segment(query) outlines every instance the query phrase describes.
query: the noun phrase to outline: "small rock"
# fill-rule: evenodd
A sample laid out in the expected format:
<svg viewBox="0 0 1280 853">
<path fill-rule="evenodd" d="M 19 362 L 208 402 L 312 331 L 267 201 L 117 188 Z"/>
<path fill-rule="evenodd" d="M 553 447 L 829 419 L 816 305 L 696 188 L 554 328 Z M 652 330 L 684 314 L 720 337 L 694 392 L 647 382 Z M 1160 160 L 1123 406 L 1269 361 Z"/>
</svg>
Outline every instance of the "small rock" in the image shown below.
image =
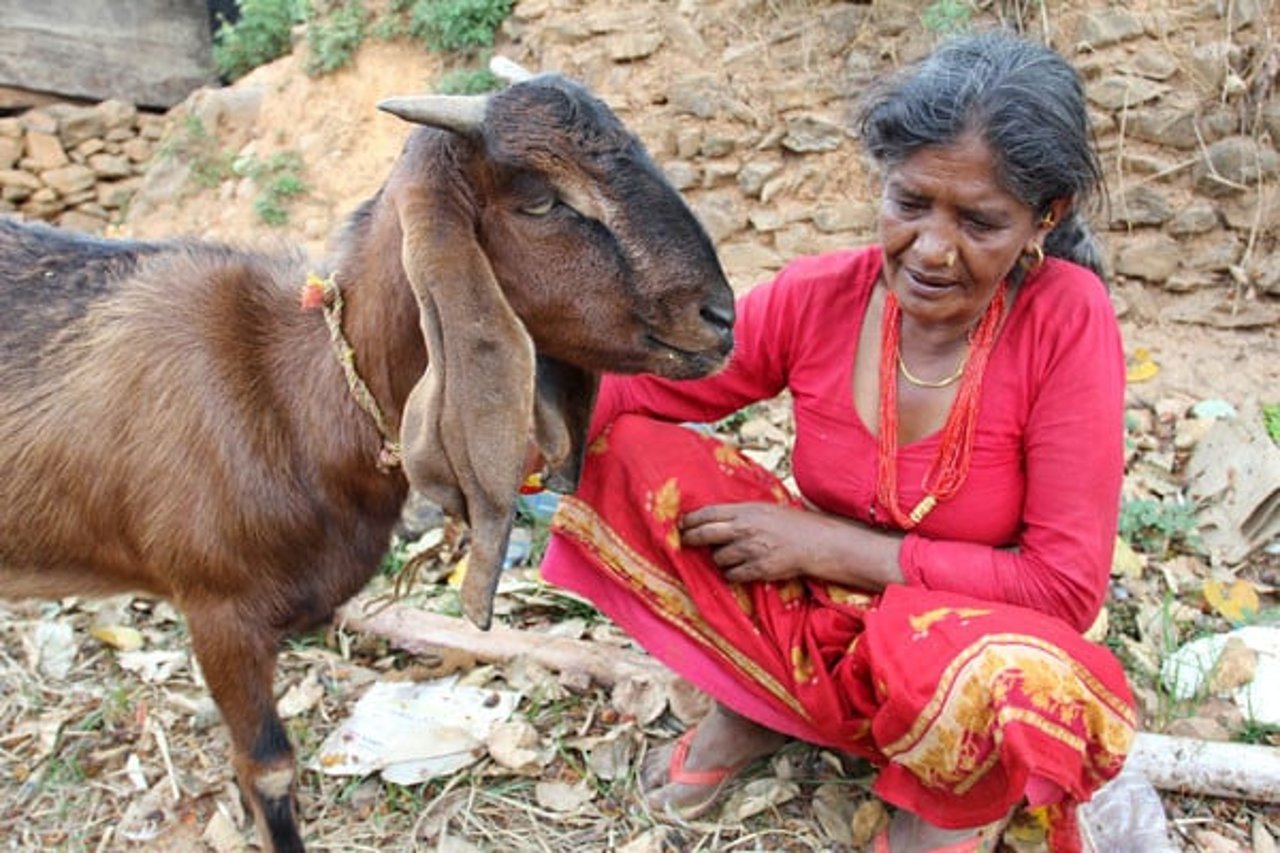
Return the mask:
<svg viewBox="0 0 1280 853">
<path fill-rule="evenodd" d="M 52 134 L 30 131 L 26 136 L 25 142 L 26 148 L 26 158 L 30 161 L 31 167 L 34 171 L 41 172 L 65 166 L 71 162 L 59 138 Z"/>
<path fill-rule="evenodd" d="M 1192 738 L 1198 740 L 1218 742 L 1228 742 L 1231 738 L 1231 732 L 1224 727 L 1216 720 L 1198 716 L 1176 719 L 1165 727 L 1164 733 L 1173 736 Z"/>
<path fill-rule="evenodd" d="M 1227 640 L 1218 659 L 1208 683 L 1208 690 L 1214 694 L 1224 694 L 1253 681 L 1258 666 L 1258 653 L 1247 645 L 1238 637 L 1233 636 Z"/>
<path fill-rule="evenodd" d="M 832 151 L 840 146 L 845 135 L 844 128 L 825 119 L 814 116 L 801 116 L 788 119 L 786 123 L 787 131 L 781 142 L 782 146 L 788 150 L 798 153 L 806 153 Z"/>
<path fill-rule="evenodd" d="M 1114 44 L 1135 38 L 1143 34 L 1144 29 L 1140 21 L 1134 14 L 1123 7 L 1112 7 L 1097 10 L 1086 14 L 1081 22 L 1076 37 L 1077 42 L 1092 49 Z"/>
</svg>

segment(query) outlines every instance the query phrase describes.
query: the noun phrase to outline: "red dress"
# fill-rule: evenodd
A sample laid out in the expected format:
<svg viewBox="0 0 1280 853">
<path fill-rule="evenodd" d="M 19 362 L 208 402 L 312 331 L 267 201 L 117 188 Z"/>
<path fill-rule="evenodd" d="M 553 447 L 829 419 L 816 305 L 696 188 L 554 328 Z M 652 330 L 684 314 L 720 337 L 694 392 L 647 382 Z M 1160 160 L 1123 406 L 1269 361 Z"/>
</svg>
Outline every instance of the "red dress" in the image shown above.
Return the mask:
<svg viewBox="0 0 1280 853">
<path fill-rule="evenodd" d="M 794 405 L 793 474 L 805 501 L 826 512 L 882 526 L 890 515 L 876 504 L 876 439 L 853 406 L 853 366 L 857 340 L 883 256 L 874 248 L 801 259 L 739 300 L 735 351 L 728 369 L 708 379 L 679 383 L 650 377 L 607 377 L 596 410 L 597 433 L 579 491 L 563 500 L 543 574 L 595 600 L 664 662 L 746 716 L 792 735 L 866 756 L 882 766 L 877 793 L 941 826 L 971 826 L 1001 817 L 1036 784 L 1063 794 L 1067 810 L 1119 770 L 1134 733 L 1132 702 L 1122 670 L 1106 650 L 1080 639 L 1105 598 L 1123 468 L 1124 365 L 1118 327 L 1103 285 L 1090 271 L 1051 258 L 1019 287 L 986 369 L 970 473 L 957 495 L 935 508 L 903 541 L 900 560 L 906 583 L 874 596 L 816 581 L 727 584 L 705 549 L 682 549 L 674 524 L 680 514 L 709 503 L 762 500 L 800 504 L 769 474 L 719 442 L 673 423 L 713 420 L 788 390 Z M 900 504 L 910 508 L 923 496 L 922 482 L 940 440 L 937 433 L 898 449 Z"/>
</svg>

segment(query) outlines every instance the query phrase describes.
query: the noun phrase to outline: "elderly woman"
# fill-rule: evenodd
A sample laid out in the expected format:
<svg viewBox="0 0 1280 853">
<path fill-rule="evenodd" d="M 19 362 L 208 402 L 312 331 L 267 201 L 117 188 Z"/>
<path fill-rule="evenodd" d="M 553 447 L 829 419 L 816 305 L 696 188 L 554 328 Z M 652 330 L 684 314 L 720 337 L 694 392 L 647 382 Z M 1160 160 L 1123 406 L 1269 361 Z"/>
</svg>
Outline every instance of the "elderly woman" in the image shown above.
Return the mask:
<svg viewBox="0 0 1280 853">
<path fill-rule="evenodd" d="M 1060 55 L 1010 35 L 988 34 L 954 39 L 872 92 L 857 121 L 861 140 L 884 174 L 879 245 L 798 260 L 739 300 L 736 353 L 724 373 L 682 384 L 648 377 L 609 378 L 602 387 L 586 471 L 579 492 L 563 502 L 543 570 L 548 579 L 589 597 L 655 655 L 716 699 L 717 709 L 675 743 L 653 752 L 642 777 L 652 804 L 690 818 L 711 808 L 726 780 L 791 737 L 866 757 L 880 768 L 874 791 L 899 809 L 879 849 L 979 849 L 1020 803 L 1046 808 L 1056 850 L 1076 847 L 1074 808 L 1120 769 L 1132 739 L 1135 719 L 1123 672 L 1109 652 L 1082 639 L 1105 597 L 1122 475 L 1124 370 L 1120 337 L 1094 246 L 1076 210 L 1101 183 L 1079 79 Z M 801 499 L 732 449 L 677 422 L 711 421 L 789 390 L 796 420 L 793 468 Z"/>
</svg>

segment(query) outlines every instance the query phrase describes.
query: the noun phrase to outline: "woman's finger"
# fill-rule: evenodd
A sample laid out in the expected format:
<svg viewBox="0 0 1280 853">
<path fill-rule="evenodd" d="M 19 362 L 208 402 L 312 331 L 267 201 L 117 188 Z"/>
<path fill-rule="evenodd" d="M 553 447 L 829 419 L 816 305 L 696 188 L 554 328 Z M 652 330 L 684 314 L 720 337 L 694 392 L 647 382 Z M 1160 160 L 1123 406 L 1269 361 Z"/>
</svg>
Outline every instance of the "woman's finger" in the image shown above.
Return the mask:
<svg viewBox="0 0 1280 853">
<path fill-rule="evenodd" d="M 682 530 L 707 524 L 719 522 L 725 522 L 731 520 L 736 514 L 738 505 L 732 504 L 710 504 L 691 511 L 680 518 L 678 524 Z"/>
<path fill-rule="evenodd" d="M 736 538 L 732 525 L 722 521 L 707 521 L 688 526 L 682 527 L 680 534 L 682 543 L 687 546 L 696 547 L 717 547 L 732 543 Z"/>
</svg>

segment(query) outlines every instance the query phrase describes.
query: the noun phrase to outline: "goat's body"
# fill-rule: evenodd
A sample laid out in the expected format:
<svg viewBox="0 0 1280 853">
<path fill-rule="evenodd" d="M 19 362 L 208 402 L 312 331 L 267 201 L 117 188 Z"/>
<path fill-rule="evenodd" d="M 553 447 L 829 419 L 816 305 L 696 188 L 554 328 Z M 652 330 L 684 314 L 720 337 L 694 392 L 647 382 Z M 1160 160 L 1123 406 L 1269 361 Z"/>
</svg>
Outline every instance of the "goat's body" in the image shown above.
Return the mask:
<svg viewBox="0 0 1280 853">
<path fill-rule="evenodd" d="M 29 269 L 0 267 L 0 354 L 0 532 L 0 592 L 12 597 L 84 594 L 88 578 L 97 592 L 140 591 L 170 597 L 183 606 L 205 598 L 236 600 L 279 631 L 321 621 L 368 579 L 384 550 L 407 488 L 402 478 L 379 473 L 369 462 L 376 440 L 367 424 L 354 404 L 334 406 L 322 424 L 290 404 L 301 386 L 320 399 L 345 400 L 323 322 L 297 308 L 297 291 L 307 272 L 300 259 L 252 255 L 199 244 L 116 244 L 59 235 L 57 246 Z M 9 262 L 36 256 L 43 231 L 0 222 L 0 257 Z"/>
<path fill-rule="evenodd" d="M 18 598 L 138 591 L 170 598 L 185 615 L 197 660 L 232 736 L 235 771 L 269 851 L 302 850 L 293 803 L 294 756 L 271 694 L 276 654 L 284 634 L 323 622 L 375 572 L 411 483 L 471 525 L 472 543 L 463 610 L 486 625 L 531 432 L 564 488 L 575 484 L 599 371 L 649 371 L 678 378 L 701 376 L 723 364 L 732 344 L 733 297 L 706 234 L 639 145 L 603 104 L 569 82 L 549 77 L 496 94 L 480 117 L 460 125 L 423 119 L 379 193 L 355 213 L 341 237 L 332 267 L 346 304 L 342 324 L 361 378 L 403 446 L 404 470 L 379 467 L 385 436 L 356 401 L 332 344 L 323 312 L 301 310 L 298 296 L 310 270 L 300 256 L 274 256 L 205 243 L 105 241 L 0 219 L 0 596 Z"/>
<path fill-rule="evenodd" d="M 148 244 L 109 243 L 0 220 L 0 508 L 0 595 L 12 598 L 139 591 L 169 598 L 184 612 L 203 673 L 233 735 L 236 771 L 272 850 L 301 850 L 292 803 L 293 756 L 271 694 L 277 646 L 285 634 L 322 623 L 375 572 L 408 489 L 403 474 L 377 469 L 378 434 L 351 398 L 320 313 L 300 311 L 297 294 L 308 272 L 301 257 L 275 257 L 199 243 Z M 349 326 L 377 345 L 363 347 L 375 386 L 396 403 L 426 364 L 415 309 L 402 280 L 383 276 L 351 287 Z"/>
</svg>

